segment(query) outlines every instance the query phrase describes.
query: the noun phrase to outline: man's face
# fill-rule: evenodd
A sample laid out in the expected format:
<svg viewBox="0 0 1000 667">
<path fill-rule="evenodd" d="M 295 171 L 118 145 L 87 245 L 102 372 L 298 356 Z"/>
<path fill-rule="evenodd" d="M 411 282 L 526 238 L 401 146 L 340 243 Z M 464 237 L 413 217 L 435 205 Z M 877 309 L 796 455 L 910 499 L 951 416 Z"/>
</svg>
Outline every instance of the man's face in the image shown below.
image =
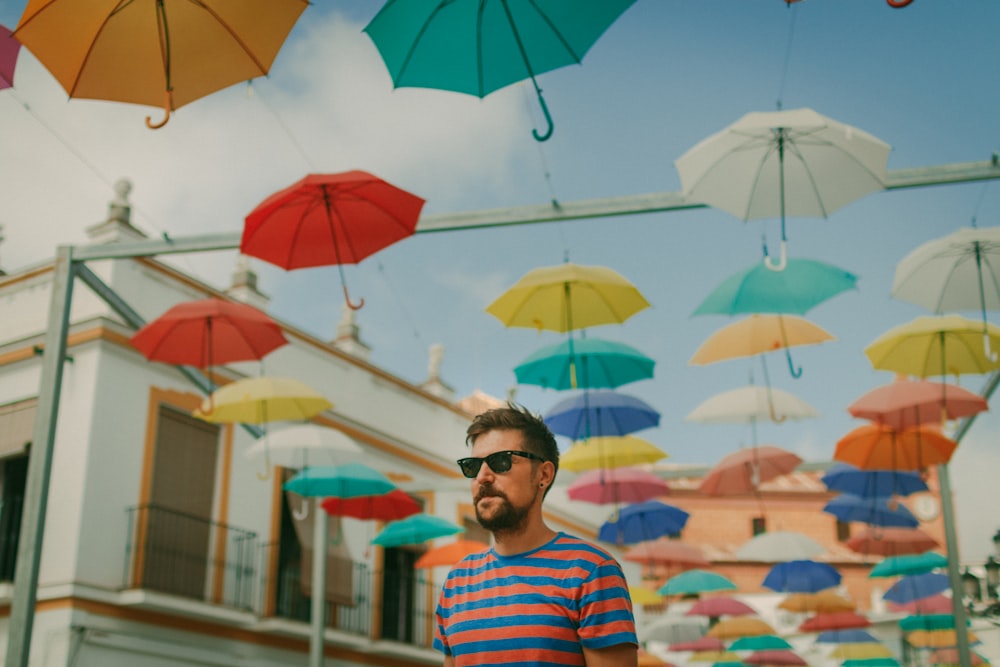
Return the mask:
<svg viewBox="0 0 1000 667">
<path fill-rule="evenodd" d="M 471 488 L 477 519 L 482 526 L 492 532 L 515 531 L 522 527 L 532 506 L 542 494 L 536 475 L 537 463 L 533 465 L 532 460 L 513 455 L 511 469 L 504 473 L 495 473 L 485 461 L 471 484 Z M 514 430 L 492 430 L 478 437 L 473 445 L 471 456 L 483 458 L 495 452 L 509 450 L 524 451 L 523 434 Z"/>
</svg>

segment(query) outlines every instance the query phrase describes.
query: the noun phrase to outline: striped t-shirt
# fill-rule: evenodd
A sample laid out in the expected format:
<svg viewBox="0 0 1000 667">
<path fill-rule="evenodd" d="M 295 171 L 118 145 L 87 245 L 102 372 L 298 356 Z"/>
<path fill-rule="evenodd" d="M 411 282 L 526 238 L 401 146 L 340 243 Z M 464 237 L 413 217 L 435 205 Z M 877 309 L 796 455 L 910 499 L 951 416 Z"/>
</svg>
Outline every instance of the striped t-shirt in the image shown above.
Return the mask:
<svg viewBox="0 0 1000 667">
<path fill-rule="evenodd" d="M 466 557 L 452 569 L 444 585 L 437 610 L 434 646 L 454 659 L 456 667 L 583 666 L 582 646 L 598 649 L 626 643 L 637 644 L 632 608 L 625 578 L 618 562 L 606 552 L 576 537 L 560 533 L 552 540 L 538 549 L 512 556 L 500 556 L 494 549 Z"/>
</svg>

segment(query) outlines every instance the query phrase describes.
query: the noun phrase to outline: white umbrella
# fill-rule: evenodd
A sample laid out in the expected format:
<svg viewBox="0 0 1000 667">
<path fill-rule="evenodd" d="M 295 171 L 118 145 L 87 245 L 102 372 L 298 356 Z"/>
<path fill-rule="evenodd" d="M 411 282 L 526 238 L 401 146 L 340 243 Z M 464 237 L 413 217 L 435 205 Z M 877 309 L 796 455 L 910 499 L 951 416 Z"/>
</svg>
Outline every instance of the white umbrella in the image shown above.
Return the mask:
<svg viewBox="0 0 1000 667">
<path fill-rule="evenodd" d="M 793 560 L 807 560 L 824 553 L 827 549 L 812 538 L 802 533 L 788 531 L 763 532 L 744 544 L 734 553 L 739 560 L 775 563 Z"/>
<path fill-rule="evenodd" d="M 263 458 L 273 464 L 296 469 L 312 466 L 326 466 L 358 461 L 363 457 L 363 452 L 357 442 L 342 432 L 334 429 L 311 424 L 305 424 L 285 428 L 267 433 L 257 440 L 253 446 L 243 454 L 248 458 Z"/>
<path fill-rule="evenodd" d="M 984 345 L 988 355 L 992 356 L 986 331 L 987 311 L 1000 310 L 1000 227 L 982 228 L 971 227 L 961 229 L 947 236 L 931 240 L 912 251 L 897 264 L 891 293 L 894 298 L 921 306 L 935 313 L 966 311 L 980 311 L 984 325 Z"/>
<path fill-rule="evenodd" d="M 859 129 L 828 118 L 808 108 L 792 110 L 748 113 L 727 128 L 701 141 L 675 161 L 686 198 L 724 210 L 744 220 L 780 217 L 782 230 L 781 259 L 776 265 L 768 261 L 768 267 L 783 270 L 786 257 L 785 216 L 825 217 L 848 203 L 885 187 L 886 169 L 890 145 Z"/>
<path fill-rule="evenodd" d="M 805 401 L 786 391 L 755 385 L 749 385 L 712 396 L 697 406 L 685 419 L 689 421 L 704 423 L 748 423 L 763 420 L 771 420 L 777 423 L 790 419 L 803 419 L 819 417 L 818 411 Z"/>
</svg>

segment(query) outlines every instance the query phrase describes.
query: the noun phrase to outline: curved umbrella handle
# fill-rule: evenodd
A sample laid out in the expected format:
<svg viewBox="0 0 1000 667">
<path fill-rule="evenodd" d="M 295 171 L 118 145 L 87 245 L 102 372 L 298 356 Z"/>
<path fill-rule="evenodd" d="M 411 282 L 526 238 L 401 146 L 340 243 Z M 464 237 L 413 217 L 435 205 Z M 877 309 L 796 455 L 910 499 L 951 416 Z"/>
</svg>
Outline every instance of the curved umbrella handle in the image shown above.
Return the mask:
<svg viewBox="0 0 1000 667">
<path fill-rule="evenodd" d="M 262 481 L 267 480 L 270 476 L 271 468 L 271 464 L 269 456 L 269 449 L 265 446 L 265 469 L 263 473 L 257 472 L 257 478 Z"/>
<path fill-rule="evenodd" d="M 983 338 L 984 352 L 989 361 L 994 362 L 998 361 L 998 353 L 992 350 L 990 340 L 990 336 L 985 330 L 983 333 Z"/>
<path fill-rule="evenodd" d="M 536 141 L 543 142 L 550 138 L 554 129 L 554 124 L 546 103 L 541 93 L 542 91 L 536 87 L 537 96 L 547 124 L 547 129 L 545 133 L 540 135 L 536 129 L 532 129 L 532 134 Z"/>
<path fill-rule="evenodd" d="M 300 510 L 293 510 L 292 513 L 293 518 L 300 521 L 304 520 L 309 517 L 310 513 L 309 506 L 308 502 L 303 502 Z"/>
<path fill-rule="evenodd" d="M 350 309 L 355 311 L 359 310 L 364 306 L 365 302 L 363 296 L 357 304 L 351 302 L 347 288 L 346 284 L 342 284 L 343 292 L 346 304 Z"/>
<path fill-rule="evenodd" d="M 790 350 L 787 346 L 785 349 L 786 353 L 786 358 L 788 363 L 790 375 L 797 380 L 802 374 L 802 368 L 800 365 L 797 369 L 793 363 L 790 352 Z"/>
<path fill-rule="evenodd" d="M 773 262 L 771 256 L 765 256 L 764 261 L 765 266 L 772 271 L 779 272 L 784 270 L 787 265 L 787 250 L 786 241 L 783 239 L 780 244 L 780 254 L 778 263 Z"/>
<path fill-rule="evenodd" d="M 146 126 L 151 129 L 159 129 L 166 125 L 170 118 L 172 105 L 172 94 L 170 90 L 166 90 L 166 97 L 164 106 L 165 114 L 164 118 L 157 123 L 153 123 L 151 117 L 147 116 L 145 119 Z"/>
</svg>

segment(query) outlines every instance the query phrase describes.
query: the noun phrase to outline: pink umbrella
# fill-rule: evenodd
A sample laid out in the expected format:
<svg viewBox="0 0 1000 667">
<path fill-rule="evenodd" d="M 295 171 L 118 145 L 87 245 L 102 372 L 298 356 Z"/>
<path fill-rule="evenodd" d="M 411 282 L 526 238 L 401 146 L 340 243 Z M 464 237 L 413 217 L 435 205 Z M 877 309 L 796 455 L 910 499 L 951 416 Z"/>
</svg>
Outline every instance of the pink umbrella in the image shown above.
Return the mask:
<svg viewBox="0 0 1000 667">
<path fill-rule="evenodd" d="M 694 603 L 684 615 L 697 615 L 715 618 L 726 615 L 731 616 L 740 616 L 757 614 L 757 611 L 745 603 L 729 596 L 716 596 L 701 599 Z"/>
<path fill-rule="evenodd" d="M 953 608 L 952 603 L 952 599 L 942 594 L 938 594 L 914 600 L 904 603 L 897 603 L 888 601 L 887 605 L 891 611 L 900 612 L 905 612 L 911 614 L 939 614 L 952 613 Z"/>
<path fill-rule="evenodd" d="M 666 537 L 661 537 L 656 539 L 638 543 L 624 554 L 623 559 L 628 561 L 653 565 L 679 565 L 682 569 L 708 566 L 709 562 L 698 547 L 686 544 L 677 540 Z"/>
<path fill-rule="evenodd" d="M 632 467 L 619 467 L 621 468 L 596 469 L 585 472 L 572 482 L 567 489 L 567 495 L 572 499 L 598 504 L 631 504 L 644 502 L 669 494 L 670 490 L 667 484 L 656 474 Z"/>
<path fill-rule="evenodd" d="M 715 650 L 722 650 L 726 647 L 724 641 L 716 637 L 705 636 L 694 640 L 679 642 L 669 644 L 669 651 L 692 651 Z"/>
<path fill-rule="evenodd" d="M 11 31 L 6 27 L 0 24 L 0 90 L 13 87 L 14 74 L 14 70 L 21 45 L 20 41 L 13 37 Z"/>
<path fill-rule="evenodd" d="M 982 397 L 957 385 L 921 380 L 898 380 L 868 392 L 848 406 L 848 412 L 856 417 L 871 420 L 897 430 L 941 422 L 945 419 L 956 419 L 973 415 L 988 409 L 987 401 Z"/>
<path fill-rule="evenodd" d="M 760 650 L 743 659 L 745 664 L 760 665 L 795 666 L 804 666 L 809 663 L 794 652 L 786 649 L 782 650 L 776 649 L 772 650 Z"/>
<path fill-rule="evenodd" d="M 739 450 L 724 457 L 709 472 L 703 479 L 699 487 L 700 491 L 708 495 L 736 495 L 754 492 L 761 483 L 791 472 L 803 461 L 796 454 L 774 446 L 766 445 L 756 446 Z"/>
</svg>

